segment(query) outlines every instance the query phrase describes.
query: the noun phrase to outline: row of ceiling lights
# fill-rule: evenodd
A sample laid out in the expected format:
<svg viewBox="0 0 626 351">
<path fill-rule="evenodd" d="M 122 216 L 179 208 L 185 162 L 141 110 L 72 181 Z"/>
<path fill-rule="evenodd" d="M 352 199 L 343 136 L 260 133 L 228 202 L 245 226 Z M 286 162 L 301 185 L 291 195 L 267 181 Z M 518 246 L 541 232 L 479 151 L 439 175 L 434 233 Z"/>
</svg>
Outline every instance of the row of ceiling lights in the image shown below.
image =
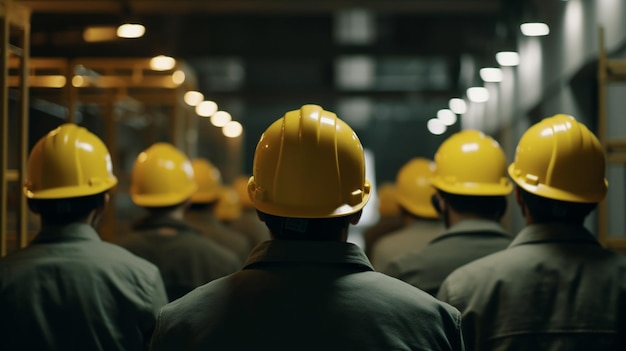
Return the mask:
<svg viewBox="0 0 626 351">
<path fill-rule="evenodd" d="M 212 125 L 216 127 L 221 128 L 223 135 L 229 138 L 234 138 L 238 137 L 242 134 L 243 130 L 241 123 L 233 120 L 231 114 L 225 111 L 218 110 L 218 105 L 214 101 L 208 100 L 204 100 L 204 95 L 198 91 L 187 91 L 184 95 L 184 99 L 185 103 L 192 107 L 195 107 L 195 111 L 200 117 L 209 118 Z M 135 23 L 127 23 L 121 25 L 117 28 L 116 35 L 121 38 L 137 38 L 142 37 L 145 33 L 145 26 Z M 175 59 L 168 56 L 160 55 L 151 59 L 150 63 L 151 69 L 162 71 L 173 69 L 176 63 Z M 173 81 L 177 78 L 173 76 Z"/>
<path fill-rule="evenodd" d="M 229 112 L 218 110 L 218 105 L 214 101 L 208 100 L 204 100 L 204 96 L 201 92 L 195 91 L 187 91 L 184 95 L 184 102 L 190 106 L 195 107 L 195 111 L 200 117 L 209 118 L 212 125 L 221 129 L 224 136 L 231 138 L 239 137 L 243 133 L 243 128 L 240 122 L 232 120 L 232 117 Z"/>
<path fill-rule="evenodd" d="M 440 135 L 446 132 L 447 128 L 457 122 L 457 115 L 462 115 L 467 112 L 467 104 L 465 100 L 461 98 L 452 98 L 449 102 L 448 108 L 439 110 L 436 117 L 428 120 L 427 127 L 430 133 L 436 135 Z M 549 26 L 545 23 L 536 22 L 532 23 L 524 23 L 520 25 L 520 29 L 523 35 L 528 37 L 545 36 L 550 33 Z M 514 51 L 502 51 L 495 54 L 496 60 L 501 67 L 513 67 L 519 65 L 520 61 L 519 54 Z M 489 101 L 489 91 L 484 87 L 471 87 L 466 90 L 467 99 L 471 102 L 476 103 L 483 103 Z M 492 82 L 497 83 L 503 80 L 502 68 L 488 67 L 484 67 L 479 70 L 479 74 L 483 82 Z"/>
<path fill-rule="evenodd" d="M 202 117 L 208 117 L 214 126 L 221 127 L 224 135 L 231 138 L 240 136 L 243 128 L 239 122 L 233 121 L 229 113 L 224 111 L 219 111 L 215 102 L 204 99 L 202 93 L 195 91 L 188 91 L 184 97 L 186 103 L 195 108 L 197 114 Z M 427 123 L 427 128 L 432 134 L 439 135 L 445 133 L 448 127 L 457 123 L 457 116 L 466 113 L 467 105 L 464 99 L 458 98 L 452 98 L 449 102 L 449 108 L 439 110 L 436 118 L 430 119 Z M 145 34 L 145 27 L 137 23 L 124 23 L 117 28 L 116 35 L 121 38 L 139 38 Z M 537 22 L 533 23 L 524 23 L 519 26 L 523 36 L 544 36 L 549 34 L 549 26 L 544 23 Z M 487 89 L 483 87 L 469 87 L 466 92 L 468 100 L 475 103 L 483 103 L 489 100 L 489 94 Z M 151 69 L 160 71 L 172 69 L 176 63 L 175 59 L 168 56 L 161 55 L 154 57 L 151 61 Z M 501 68 L 487 67 L 480 69 L 479 74 L 483 82 L 502 82 L 503 76 Z M 519 53 L 512 51 L 503 51 L 496 54 L 496 60 L 500 66 L 517 66 L 519 62 Z M 177 79 L 174 75 L 172 80 L 184 81 L 184 76 Z"/>
</svg>

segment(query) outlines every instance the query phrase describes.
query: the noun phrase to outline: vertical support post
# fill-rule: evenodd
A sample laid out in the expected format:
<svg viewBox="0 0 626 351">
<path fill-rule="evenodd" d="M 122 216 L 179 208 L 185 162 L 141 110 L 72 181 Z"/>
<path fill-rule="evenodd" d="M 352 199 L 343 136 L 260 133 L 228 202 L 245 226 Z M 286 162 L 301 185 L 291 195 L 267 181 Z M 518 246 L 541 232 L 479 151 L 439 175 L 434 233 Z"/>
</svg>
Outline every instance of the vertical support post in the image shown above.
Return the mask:
<svg viewBox="0 0 626 351">
<path fill-rule="evenodd" d="M 8 188 L 8 181 L 7 177 L 8 169 L 8 131 L 9 127 L 8 118 L 8 100 L 9 102 L 8 90 L 9 80 L 8 82 L 9 46 L 9 21 L 8 17 L 9 7 L 9 1 L 2 1 L 0 4 L 0 39 L 2 42 L 0 49 L 0 68 L 2 72 L 0 75 L 0 146 L 0 243 L 0 257 L 7 255 L 7 230 L 8 214 L 7 210 Z"/>
<path fill-rule="evenodd" d="M 20 187 L 26 183 L 27 177 L 28 141 L 29 119 L 29 90 L 28 86 L 30 50 L 30 14 L 28 10 L 23 9 L 23 26 L 20 39 L 20 46 L 23 50 L 20 59 L 20 84 L 19 82 L 20 95 L 18 111 L 18 115 L 20 119 L 19 128 L 19 163 L 18 167 Z M 28 212 L 26 196 L 19 196 L 18 217 L 18 240 L 20 248 L 25 247 L 28 243 L 28 227 L 27 216 Z"/>
<path fill-rule="evenodd" d="M 608 156 L 610 151 L 607 147 L 606 104 L 607 66 L 607 56 L 605 48 L 604 27 L 599 27 L 599 49 L 598 72 L 598 137 L 603 149 Z M 608 211 L 607 200 L 605 199 L 598 204 L 598 238 L 601 244 L 605 246 L 607 245 L 608 237 Z"/>
</svg>

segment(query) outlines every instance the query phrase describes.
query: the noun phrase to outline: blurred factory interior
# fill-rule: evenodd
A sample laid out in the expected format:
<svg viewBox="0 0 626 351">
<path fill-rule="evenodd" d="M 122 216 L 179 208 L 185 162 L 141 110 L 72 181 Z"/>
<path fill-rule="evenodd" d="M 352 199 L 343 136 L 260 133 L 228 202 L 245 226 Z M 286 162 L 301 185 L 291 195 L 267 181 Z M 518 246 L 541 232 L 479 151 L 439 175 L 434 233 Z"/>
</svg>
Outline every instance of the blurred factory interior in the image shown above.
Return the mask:
<svg viewBox="0 0 626 351">
<path fill-rule="evenodd" d="M 191 157 L 206 157 L 219 167 L 226 183 L 241 173 L 251 173 L 254 148 L 263 130 L 285 112 L 311 102 L 335 112 L 355 129 L 367 151 L 370 177 L 377 183 L 394 180 L 397 170 L 410 159 L 419 156 L 432 158 L 439 144 L 449 135 L 464 128 L 477 128 L 499 140 L 511 162 L 517 140 L 527 127 L 542 118 L 559 113 L 571 114 L 597 132 L 608 152 L 617 153 L 609 162 L 610 195 L 589 226 L 617 247 L 624 246 L 625 221 L 624 156 L 618 155 L 623 145 L 609 140 L 626 135 L 626 125 L 621 112 L 626 106 L 626 86 L 616 81 L 625 80 L 625 68 L 606 69 L 607 59 L 620 63 L 626 52 L 626 0 L 368 0 L 360 1 L 320 0 L 3 0 L 5 29 L 12 55 L 27 54 L 28 122 L 28 148 L 46 132 L 66 119 L 83 124 L 104 138 L 112 151 L 117 174 L 121 180 L 116 201 L 118 209 L 131 206 L 124 194 L 128 173 L 138 152 L 158 140 L 173 142 Z M 17 57 L 7 58 L 4 83 L 9 86 L 8 131 L 18 130 L 20 110 L 18 84 L 21 74 Z M 8 169 L 17 169 L 20 163 L 18 133 L 8 133 Z M 146 32 L 138 38 L 120 38 L 115 31 L 123 23 L 141 24 Z M 159 71 L 148 68 L 150 58 L 160 55 L 176 59 L 172 67 Z M 189 90 L 200 92 L 208 110 L 207 114 L 184 101 Z M 506 224 L 516 233 L 523 223 L 512 202 Z M 9 183 L 8 204 L 19 202 L 19 181 Z M 220 126 L 232 119 L 230 133 Z M 128 211 L 118 212 L 117 219 L 123 222 Z M 522 28 L 530 22 L 538 26 Z"/>
</svg>

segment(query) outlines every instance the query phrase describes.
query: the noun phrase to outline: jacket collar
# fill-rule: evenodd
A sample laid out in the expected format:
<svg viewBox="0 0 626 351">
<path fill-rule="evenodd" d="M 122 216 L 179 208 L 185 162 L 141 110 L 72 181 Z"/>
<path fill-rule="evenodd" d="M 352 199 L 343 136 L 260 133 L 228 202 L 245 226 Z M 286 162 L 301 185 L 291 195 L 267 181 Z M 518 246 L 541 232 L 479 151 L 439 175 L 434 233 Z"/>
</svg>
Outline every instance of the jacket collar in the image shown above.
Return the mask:
<svg viewBox="0 0 626 351">
<path fill-rule="evenodd" d="M 165 216 L 148 215 L 137 222 L 133 225 L 132 229 L 136 231 L 155 230 L 160 228 L 167 227 L 175 229 L 180 231 L 184 231 L 198 233 L 200 232 L 184 221 Z"/>
<path fill-rule="evenodd" d="M 40 244 L 62 242 L 87 241 L 102 241 L 94 228 L 86 223 L 77 222 L 69 224 L 56 226 L 45 226 L 33 240 L 31 244 Z"/>
<path fill-rule="evenodd" d="M 246 261 L 244 267 L 244 269 L 254 265 L 266 263 L 302 263 L 325 264 L 346 264 L 359 266 L 363 270 L 374 270 L 364 252 L 357 246 L 351 243 L 336 241 L 310 241 L 288 240 L 275 240 L 264 241 L 255 247 Z"/>
<path fill-rule="evenodd" d="M 492 220 L 478 219 L 467 219 L 459 222 L 450 227 L 444 232 L 433 240 L 433 242 L 452 236 L 463 235 L 471 235 L 476 232 L 480 232 L 484 233 L 487 232 L 502 236 L 511 237 L 500 224 Z"/>
<path fill-rule="evenodd" d="M 509 246 L 511 247 L 528 244 L 538 243 L 559 242 L 582 243 L 600 245 L 594 235 L 583 226 L 579 225 L 560 223 L 546 223 L 529 225 L 522 229 Z"/>
</svg>

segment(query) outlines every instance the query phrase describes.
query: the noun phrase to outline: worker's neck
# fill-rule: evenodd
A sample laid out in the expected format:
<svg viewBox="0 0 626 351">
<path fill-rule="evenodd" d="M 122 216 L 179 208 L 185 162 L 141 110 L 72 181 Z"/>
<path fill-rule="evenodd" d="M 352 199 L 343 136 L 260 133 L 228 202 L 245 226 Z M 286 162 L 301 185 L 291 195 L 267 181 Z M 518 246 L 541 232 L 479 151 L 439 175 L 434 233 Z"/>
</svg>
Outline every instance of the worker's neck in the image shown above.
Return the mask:
<svg viewBox="0 0 626 351">
<path fill-rule="evenodd" d="M 451 227 L 459 223 L 460 222 L 467 220 L 489 220 L 493 221 L 493 219 L 492 218 L 488 218 L 474 214 L 468 213 L 460 213 L 455 211 L 449 208 L 448 213 L 448 226 Z"/>
</svg>

